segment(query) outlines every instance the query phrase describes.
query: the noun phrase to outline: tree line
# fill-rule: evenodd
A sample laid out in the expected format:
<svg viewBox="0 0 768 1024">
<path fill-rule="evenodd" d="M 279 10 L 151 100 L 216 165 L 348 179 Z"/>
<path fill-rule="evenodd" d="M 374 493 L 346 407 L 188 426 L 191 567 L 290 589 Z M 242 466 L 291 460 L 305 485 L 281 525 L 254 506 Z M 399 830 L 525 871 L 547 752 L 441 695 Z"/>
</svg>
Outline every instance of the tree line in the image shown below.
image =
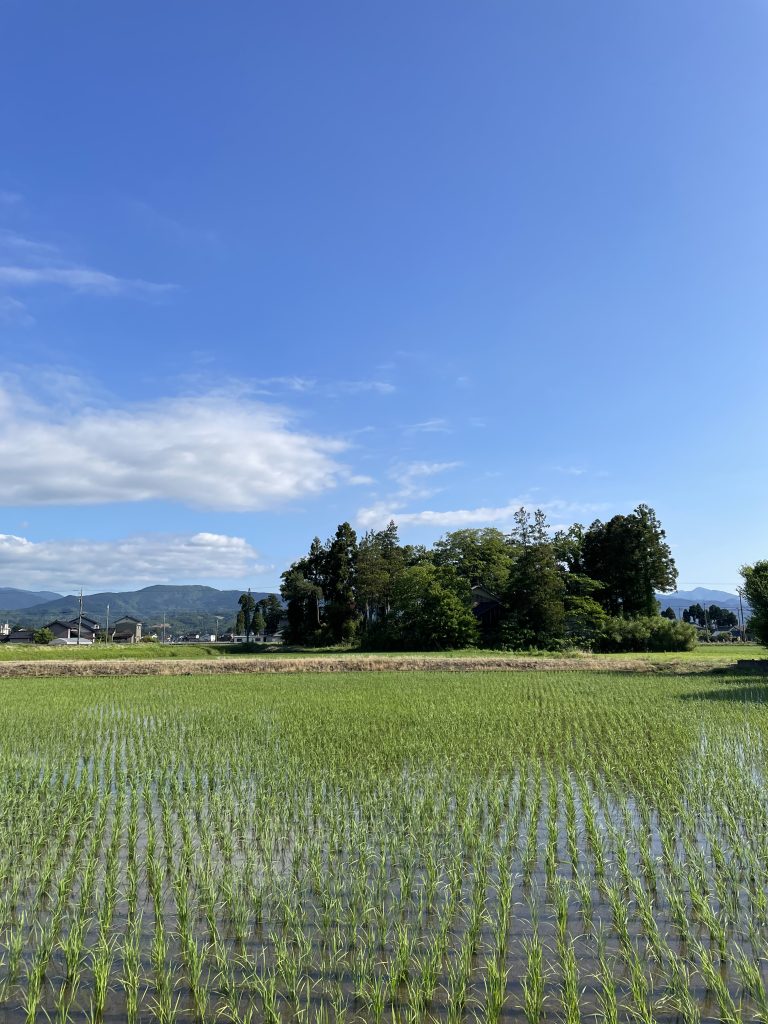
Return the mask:
<svg viewBox="0 0 768 1024">
<path fill-rule="evenodd" d="M 660 616 L 655 593 L 674 590 L 678 574 L 664 532 L 653 509 L 642 504 L 628 514 L 552 532 L 542 511 L 518 510 L 509 534 L 494 528 L 463 529 L 447 533 L 430 547 L 400 543 L 396 523 L 358 535 L 347 521 L 339 525 L 334 535 L 324 543 L 316 536 L 307 553 L 282 574 L 281 594 L 286 604 L 287 625 L 283 637 L 290 644 L 317 646 L 356 642 L 366 649 L 428 650 L 481 646 L 505 649 L 558 649 L 572 644 L 603 650 L 687 649 L 694 644 L 695 629 Z"/>
</svg>

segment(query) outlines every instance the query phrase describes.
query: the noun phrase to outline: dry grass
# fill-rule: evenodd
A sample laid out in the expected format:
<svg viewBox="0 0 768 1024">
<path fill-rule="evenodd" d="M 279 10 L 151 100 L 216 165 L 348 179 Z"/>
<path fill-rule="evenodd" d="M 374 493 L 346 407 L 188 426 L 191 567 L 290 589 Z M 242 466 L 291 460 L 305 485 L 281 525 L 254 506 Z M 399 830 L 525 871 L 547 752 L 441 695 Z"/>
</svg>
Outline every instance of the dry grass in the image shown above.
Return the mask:
<svg viewBox="0 0 768 1024">
<path fill-rule="evenodd" d="M 148 659 L 144 660 L 114 659 L 102 661 L 23 661 L 0 663 L 0 677 L 63 677 L 168 676 L 243 674 L 275 674 L 416 671 L 440 672 L 493 671 L 589 671 L 632 673 L 663 673 L 683 674 L 722 671 L 735 666 L 713 666 L 712 659 L 660 656 L 656 659 L 648 656 L 640 657 L 593 655 L 583 654 L 570 657 L 529 657 L 517 655 L 491 655 L 483 657 L 366 656 L 357 655 L 291 658 L 266 656 L 211 659 L 202 664 L 200 659 Z M 753 672 L 762 674 L 768 672 L 768 659 L 743 664 Z"/>
</svg>

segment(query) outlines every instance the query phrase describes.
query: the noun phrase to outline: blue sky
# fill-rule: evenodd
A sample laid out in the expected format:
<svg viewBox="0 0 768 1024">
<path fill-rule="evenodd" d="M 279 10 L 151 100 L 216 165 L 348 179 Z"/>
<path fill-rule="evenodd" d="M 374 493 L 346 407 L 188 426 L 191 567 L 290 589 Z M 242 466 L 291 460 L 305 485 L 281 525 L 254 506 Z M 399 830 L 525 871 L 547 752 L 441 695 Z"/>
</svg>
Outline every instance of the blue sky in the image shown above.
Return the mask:
<svg viewBox="0 0 768 1024">
<path fill-rule="evenodd" d="M 126 4 L 0 2 L 0 92 L 3 108 L 0 171 L 0 495 L 0 585 L 86 591 L 174 581 L 274 589 L 285 566 L 346 518 L 359 530 L 398 520 L 403 540 L 429 543 L 450 528 L 493 525 L 505 530 L 520 503 L 544 507 L 554 525 L 609 517 L 644 502 L 654 506 L 672 543 L 682 585 L 737 586 L 739 565 L 768 556 L 765 383 L 768 366 L 768 61 L 768 7 L 763 3 L 562 2 L 213 4 L 187 0 Z"/>
</svg>

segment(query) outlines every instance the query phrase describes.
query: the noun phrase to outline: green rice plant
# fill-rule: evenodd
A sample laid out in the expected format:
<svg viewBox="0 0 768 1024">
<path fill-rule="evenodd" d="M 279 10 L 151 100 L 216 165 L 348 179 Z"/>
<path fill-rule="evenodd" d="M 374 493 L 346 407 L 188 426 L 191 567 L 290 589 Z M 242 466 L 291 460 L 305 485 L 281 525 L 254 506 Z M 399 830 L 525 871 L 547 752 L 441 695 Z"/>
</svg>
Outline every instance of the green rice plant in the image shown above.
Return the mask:
<svg viewBox="0 0 768 1024">
<path fill-rule="evenodd" d="M 522 979 L 523 1009 L 528 1024 L 538 1024 L 544 1012 L 545 980 L 543 961 L 543 949 L 536 930 L 529 939 L 523 939 L 523 947 L 527 960 L 526 970 Z"/>
<path fill-rule="evenodd" d="M 606 955 L 604 934 L 602 928 L 598 933 L 598 954 L 599 968 L 598 979 L 600 986 L 597 997 L 598 1012 L 597 1017 L 599 1024 L 618 1024 L 618 999 L 615 975 L 615 963 L 610 963 Z"/>
<path fill-rule="evenodd" d="M 724 1024 L 741 1024 L 741 1013 L 731 997 L 728 987 L 720 971 L 715 964 L 708 950 L 700 942 L 693 940 L 692 947 L 696 953 L 698 960 L 700 972 L 708 990 L 714 994 L 717 1000 L 721 1019 Z"/>
<path fill-rule="evenodd" d="M 745 991 L 756 1005 L 758 1013 L 758 1020 L 763 1024 L 768 1024 L 768 998 L 762 976 L 759 963 L 746 955 L 742 949 L 737 948 L 732 961 L 738 976 Z"/>
</svg>

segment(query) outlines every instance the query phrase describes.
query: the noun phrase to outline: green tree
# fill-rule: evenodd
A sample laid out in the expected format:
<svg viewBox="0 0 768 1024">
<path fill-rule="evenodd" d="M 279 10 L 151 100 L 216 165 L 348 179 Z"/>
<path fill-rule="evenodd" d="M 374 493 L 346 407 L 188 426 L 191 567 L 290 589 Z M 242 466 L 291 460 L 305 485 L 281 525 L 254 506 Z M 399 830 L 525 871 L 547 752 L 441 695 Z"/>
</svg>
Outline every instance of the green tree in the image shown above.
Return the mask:
<svg viewBox="0 0 768 1024">
<path fill-rule="evenodd" d="M 257 604 L 254 611 L 251 622 L 251 630 L 256 638 L 263 633 L 265 628 L 265 619 L 261 608 L 259 604 Z"/>
<path fill-rule="evenodd" d="M 738 619 L 734 612 L 714 604 L 708 607 L 707 611 L 710 624 L 716 626 L 718 630 L 727 630 L 738 625 Z"/>
<path fill-rule="evenodd" d="M 331 642 L 336 643 L 350 639 L 355 635 L 358 617 L 357 613 L 355 587 L 356 582 L 357 540 L 356 533 L 347 521 L 339 525 L 333 539 L 329 541 L 324 566 L 323 592 L 325 603 L 325 620 L 328 638 Z"/>
<path fill-rule="evenodd" d="M 673 608 L 668 607 L 660 614 L 671 621 L 677 621 L 677 616 Z"/>
<path fill-rule="evenodd" d="M 685 622 L 703 627 L 707 625 L 707 613 L 700 603 L 695 603 L 687 608 L 684 612 L 683 617 Z"/>
<path fill-rule="evenodd" d="M 242 621 L 246 638 L 246 642 L 249 642 L 252 629 L 251 625 L 256 603 L 249 587 L 249 590 L 241 595 L 238 601 L 242 615 Z"/>
<path fill-rule="evenodd" d="M 492 593 L 499 595 L 503 592 L 508 582 L 513 553 L 513 549 L 502 532 L 494 528 L 466 529 L 449 532 L 434 544 L 432 554 L 434 565 L 454 568 L 458 575 L 468 580 L 471 585 L 480 584 Z"/>
<path fill-rule="evenodd" d="M 471 589 L 467 581 L 460 579 L 455 571 L 434 566 L 425 561 L 406 568 L 398 575 L 394 587 L 391 613 L 387 621 L 386 628 L 375 633 L 372 641 L 393 649 L 412 650 L 438 650 L 474 646 L 478 638 L 477 622 L 471 610 Z"/>
<path fill-rule="evenodd" d="M 399 543 L 397 527 L 393 520 L 381 531 L 367 531 L 358 545 L 356 568 L 356 596 L 358 608 L 362 611 L 365 626 L 369 627 L 374 623 L 383 621 L 389 615 L 395 581 L 406 564 L 406 553 Z"/>
<path fill-rule="evenodd" d="M 602 583 L 596 597 L 610 615 L 631 618 L 639 616 L 654 616 L 659 613 L 655 593 L 673 590 L 677 579 L 677 570 L 663 530 L 652 507 L 640 504 L 630 515 L 617 515 L 606 523 L 596 520 L 584 534 L 582 549 L 583 568 L 587 575 Z"/>
<path fill-rule="evenodd" d="M 274 594 L 268 594 L 265 598 L 261 599 L 258 604 L 264 618 L 266 633 L 271 635 L 277 632 L 283 615 L 283 607 L 278 597 Z"/>
<path fill-rule="evenodd" d="M 44 627 L 39 629 L 34 632 L 33 637 L 34 643 L 42 645 L 50 643 L 53 639 L 53 634 L 50 628 Z"/>
<path fill-rule="evenodd" d="M 506 618 L 502 628 L 502 638 L 505 645 L 515 648 L 535 647 L 546 648 L 555 646 L 564 639 L 566 627 L 565 596 L 566 589 L 554 542 L 549 539 L 545 515 L 541 510 L 536 510 L 533 517 L 523 508 L 515 514 L 515 526 L 512 536 L 513 540 L 519 547 L 519 552 L 512 566 L 507 589 L 505 593 Z"/>
<path fill-rule="evenodd" d="M 744 594 L 751 608 L 752 612 L 748 625 L 749 633 L 762 644 L 768 646 L 768 560 L 760 560 L 753 564 L 743 566 L 740 571 L 744 581 Z"/>
</svg>

